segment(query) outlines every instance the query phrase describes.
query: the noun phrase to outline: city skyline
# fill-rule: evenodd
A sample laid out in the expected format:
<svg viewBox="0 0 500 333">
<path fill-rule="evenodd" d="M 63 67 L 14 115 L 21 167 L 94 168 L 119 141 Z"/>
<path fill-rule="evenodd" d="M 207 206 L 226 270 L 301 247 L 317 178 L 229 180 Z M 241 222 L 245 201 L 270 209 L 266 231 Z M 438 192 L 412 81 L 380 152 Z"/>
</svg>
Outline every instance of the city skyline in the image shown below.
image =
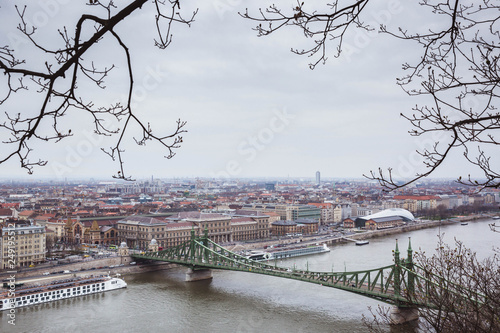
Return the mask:
<svg viewBox="0 0 500 333">
<path fill-rule="evenodd" d="M 178 181 L 184 181 L 193 182 L 197 180 L 220 182 L 231 182 L 235 181 L 248 182 L 271 182 L 284 184 L 289 183 L 310 183 L 317 186 L 315 174 L 302 177 L 290 177 L 284 176 L 270 177 L 272 176 L 252 177 L 214 178 L 213 177 L 183 176 L 170 176 L 163 177 L 152 175 L 144 177 L 139 177 L 129 180 L 116 179 L 106 176 L 80 176 L 78 175 L 61 178 L 48 176 L 44 177 L 36 177 L 36 175 L 29 175 L 17 177 L 7 176 L 0 175 L 0 183 L 19 182 L 33 183 L 46 182 L 52 182 L 60 184 L 66 182 L 78 183 L 99 182 L 130 184 L 138 182 L 149 182 L 152 178 L 163 182 Z M 377 181 L 361 177 L 325 177 L 321 176 L 321 182 L 320 186 L 337 182 L 341 183 L 348 182 L 364 183 L 379 186 Z M 473 188 L 466 185 L 459 184 L 455 178 L 437 177 L 429 177 L 422 180 L 417 181 L 415 185 L 435 184 L 444 183 L 453 183 L 460 187 L 469 188 Z M 412 184 L 400 190 L 410 189 L 414 187 Z"/>
</svg>

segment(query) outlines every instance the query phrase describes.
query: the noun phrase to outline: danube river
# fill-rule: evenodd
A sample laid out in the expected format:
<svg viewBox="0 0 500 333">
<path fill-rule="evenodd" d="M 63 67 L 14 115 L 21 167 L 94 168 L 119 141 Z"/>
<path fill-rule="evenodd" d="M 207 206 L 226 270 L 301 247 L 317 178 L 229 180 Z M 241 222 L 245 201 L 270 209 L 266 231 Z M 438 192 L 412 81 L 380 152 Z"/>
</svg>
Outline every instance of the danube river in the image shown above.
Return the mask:
<svg viewBox="0 0 500 333">
<path fill-rule="evenodd" d="M 213 280 L 191 283 L 184 282 L 184 268 L 124 276 L 128 285 L 126 289 L 18 309 L 15 314 L 15 326 L 9 325 L 7 313 L 1 313 L 0 332 L 7 332 L 313 332 L 367 332 L 361 321 L 362 315 L 370 315 L 368 308 L 383 304 L 370 299 L 343 291 L 308 283 L 248 273 L 224 271 L 214 271 Z M 352 243 L 331 246 L 331 252 L 312 256 L 290 259 L 277 263 L 284 266 L 303 268 L 319 271 L 363 270 L 391 264 L 395 241 L 398 237 L 401 257 L 405 257 L 410 235 L 414 251 L 421 249 L 429 253 L 436 247 L 438 232 L 444 233 L 444 239 L 451 244 L 455 237 L 477 252 L 482 257 L 492 255 L 492 247 L 500 244 L 500 234 L 490 231 L 487 221 L 479 221 L 463 226 L 459 224 L 373 239 L 366 246 L 356 246 Z"/>
</svg>

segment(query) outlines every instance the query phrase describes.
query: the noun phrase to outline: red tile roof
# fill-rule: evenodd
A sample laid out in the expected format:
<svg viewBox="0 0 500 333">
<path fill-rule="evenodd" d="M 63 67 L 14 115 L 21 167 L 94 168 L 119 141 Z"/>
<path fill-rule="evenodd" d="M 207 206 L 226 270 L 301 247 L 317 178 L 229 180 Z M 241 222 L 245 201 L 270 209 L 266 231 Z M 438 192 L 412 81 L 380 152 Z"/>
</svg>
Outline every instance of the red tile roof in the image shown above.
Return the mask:
<svg viewBox="0 0 500 333">
<path fill-rule="evenodd" d="M 35 213 L 33 210 L 27 210 L 19 212 L 19 216 L 29 216 Z"/>
<path fill-rule="evenodd" d="M 5 208 L 19 208 L 20 204 L 21 203 L 2 203 L 1 205 L 0 203 L 0 207 Z"/>
<path fill-rule="evenodd" d="M 332 206 L 332 204 L 330 203 L 308 203 L 308 205 L 312 205 L 317 207 L 320 208 L 328 208 Z"/>
<path fill-rule="evenodd" d="M 397 195 L 393 197 L 396 200 L 432 200 L 439 199 L 439 197 L 435 196 L 428 195 L 424 196 L 410 195 Z"/>
<path fill-rule="evenodd" d="M 0 216 L 12 216 L 13 212 L 11 209 L 5 208 L 0 208 Z"/>
</svg>

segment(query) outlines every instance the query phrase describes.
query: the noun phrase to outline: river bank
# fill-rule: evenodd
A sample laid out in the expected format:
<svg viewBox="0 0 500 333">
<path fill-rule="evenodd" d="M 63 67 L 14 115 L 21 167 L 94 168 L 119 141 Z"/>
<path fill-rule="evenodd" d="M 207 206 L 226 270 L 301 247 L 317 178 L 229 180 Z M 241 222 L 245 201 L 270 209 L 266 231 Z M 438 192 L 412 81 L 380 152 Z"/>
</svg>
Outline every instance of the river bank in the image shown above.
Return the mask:
<svg viewBox="0 0 500 333">
<path fill-rule="evenodd" d="M 133 274 L 163 270 L 170 269 L 179 265 L 163 262 L 156 262 L 137 265 L 129 265 L 135 260 L 130 257 L 112 257 L 75 263 L 40 267 L 15 271 L 16 279 L 22 279 L 32 277 L 49 275 L 50 276 L 76 276 L 107 273 L 112 274 Z M 235 252 L 238 248 L 264 250 L 268 247 L 278 243 L 286 246 L 295 244 L 299 241 L 300 245 L 313 245 L 317 243 L 324 243 L 331 245 L 350 241 L 345 238 L 353 240 L 363 240 L 397 234 L 405 233 L 423 229 L 432 228 L 447 225 L 480 220 L 490 219 L 490 216 L 480 215 L 474 216 L 466 216 L 447 220 L 414 222 L 400 227 L 370 231 L 361 231 L 340 236 L 327 237 L 329 236 L 318 237 L 317 235 L 295 239 L 267 240 L 260 242 L 244 243 L 231 247 Z M 6 279 L 13 272 L 4 270 L 0 275 L 0 279 Z M 70 271 L 69 275 L 62 273 L 62 271 Z"/>
<path fill-rule="evenodd" d="M 349 238 L 357 240 L 364 240 L 372 238 L 382 237 L 395 234 L 398 234 L 424 229 L 459 223 L 454 221 L 448 220 L 444 220 L 442 221 L 429 221 L 421 223 L 417 223 L 409 225 L 406 225 L 399 227 L 384 229 L 380 230 L 366 231 L 354 234 L 349 236 Z M 345 242 L 345 238 L 340 238 L 339 241 Z"/>
<path fill-rule="evenodd" d="M 348 239 L 357 240 L 364 240 L 391 235 L 404 233 L 423 229 L 439 227 L 440 226 L 456 224 L 463 222 L 477 221 L 482 220 L 491 219 L 491 216 L 487 215 L 474 215 L 470 216 L 463 216 L 451 219 L 443 220 L 426 220 L 415 222 L 398 227 L 369 231 L 358 230 L 353 233 L 348 233 L 341 236 L 334 236 L 330 237 L 326 236 L 320 237 L 316 236 L 302 237 L 299 239 L 301 245 L 312 245 L 318 243 L 325 243 L 328 245 L 333 245 L 338 243 L 349 242 Z M 285 245 L 285 246 L 297 244 L 297 239 L 280 239 L 276 240 L 268 240 L 260 242 L 253 242 L 240 245 L 246 249 L 264 250 L 268 247 L 276 244 L 276 243 Z"/>
<path fill-rule="evenodd" d="M 29 269 L 0 272 L 0 281 L 14 275 L 16 280 L 21 280 L 28 278 L 37 277 L 45 279 L 51 278 L 72 277 L 99 275 L 108 274 L 112 275 L 119 274 L 133 274 L 163 270 L 172 268 L 178 265 L 166 262 L 156 262 L 131 265 L 129 264 L 135 260 L 130 257 L 114 257 L 108 258 L 62 265 L 57 265 L 35 269 Z"/>
</svg>

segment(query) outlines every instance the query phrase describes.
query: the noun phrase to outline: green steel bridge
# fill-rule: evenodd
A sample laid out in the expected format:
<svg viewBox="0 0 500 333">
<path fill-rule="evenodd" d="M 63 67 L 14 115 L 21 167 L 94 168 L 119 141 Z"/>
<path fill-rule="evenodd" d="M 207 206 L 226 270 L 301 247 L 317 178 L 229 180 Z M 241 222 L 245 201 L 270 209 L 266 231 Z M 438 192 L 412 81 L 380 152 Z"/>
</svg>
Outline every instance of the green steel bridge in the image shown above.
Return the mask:
<svg viewBox="0 0 500 333">
<path fill-rule="evenodd" d="M 267 262 L 252 260 L 228 250 L 208 238 L 208 233 L 206 229 L 203 236 L 196 237 L 193 229 L 191 233 L 191 240 L 177 246 L 156 252 L 148 252 L 144 254 L 130 254 L 135 259 L 162 261 L 179 264 L 190 268 L 194 271 L 216 269 L 238 271 L 260 274 L 314 283 L 319 285 L 343 290 L 354 293 L 393 305 L 401 309 L 407 308 L 436 307 L 429 302 L 430 294 L 442 293 L 453 294 L 459 298 L 470 298 L 470 293 L 464 294 L 460 287 L 415 264 L 412 257 L 411 241 L 409 242 L 406 259 L 401 259 L 397 241 L 394 253 L 394 264 L 364 271 L 340 272 L 320 272 L 283 267 Z M 474 292 L 475 302 L 484 303 L 485 297 Z"/>
</svg>

